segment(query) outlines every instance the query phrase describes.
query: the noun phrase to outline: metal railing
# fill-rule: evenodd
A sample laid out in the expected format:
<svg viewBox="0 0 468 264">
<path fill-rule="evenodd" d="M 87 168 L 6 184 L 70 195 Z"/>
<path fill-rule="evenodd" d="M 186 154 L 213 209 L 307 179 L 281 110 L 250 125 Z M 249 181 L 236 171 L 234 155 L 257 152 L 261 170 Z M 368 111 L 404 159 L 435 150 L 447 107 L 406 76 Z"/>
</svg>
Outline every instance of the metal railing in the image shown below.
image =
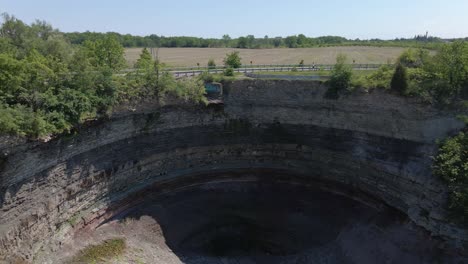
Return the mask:
<svg viewBox="0 0 468 264">
<path fill-rule="evenodd" d="M 329 71 L 333 69 L 335 65 L 331 64 L 292 65 L 277 65 L 271 64 L 269 65 L 243 65 L 238 68 L 234 68 L 233 71 L 239 73 L 269 72 L 275 72 L 296 71 L 300 72 L 311 71 Z M 204 72 L 213 73 L 221 73 L 227 68 L 218 66 L 216 67 L 173 67 L 167 68 L 164 70 L 173 73 L 176 77 L 193 76 L 200 74 Z M 349 64 L 353 70 L 375 70 L 379 68 L 384 65 L 392 65 L 390 64 Z"/>
</svg>

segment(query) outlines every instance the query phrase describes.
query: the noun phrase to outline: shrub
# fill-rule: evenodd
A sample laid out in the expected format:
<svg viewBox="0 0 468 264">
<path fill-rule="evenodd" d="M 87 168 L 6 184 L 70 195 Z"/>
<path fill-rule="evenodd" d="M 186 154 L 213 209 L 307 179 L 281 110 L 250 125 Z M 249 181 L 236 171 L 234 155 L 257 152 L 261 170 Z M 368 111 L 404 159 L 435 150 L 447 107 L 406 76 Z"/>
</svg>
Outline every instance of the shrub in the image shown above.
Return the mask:
<svg viewBox="0 0 468 264">
<path fill-rule="evenodd" d="M 216 67 L 216 63 L 215 63 L 214 59 L 210 59 L 209 58 L 208 63 L 207 65 L 209 69 L 214 69 Z"/>
<path fill-rule="evenodd" d="M 234 52 L 227 54 L 225 60 L 224 58 L 224 63 L 227 68 L 238 68 L 242 65 L 240 55 L 239 57 L 239 52 L 235 51 L 237 52 Z"/>
<path fill-rule="evenodd" d="M 392 90 L 396 91 L 400 94 L 402 95 L 406 93 L 408 89 L 408 78 L 406 69 L 402 64 L 398 64 L 393 75 L 390 85 Z"/>
<path fill-rule="evenodd" d="M 300 60 L 299 65 L 303 66 L 304 64 L 304 60 L 302 60 L 304 59 Z"/>
<path fill-rule="evenodd" d="M 331 75 L 329 82 L 329 89 L 327 93 L 327 97 L 332 98 L 338 98 L 338 92 L 346 89 L 350 87 L 352 75 L 352 71 L 351 67 L 345 64 L 346 60 L 346 56 L 342 54 L 337 56 L 336 63 Z"/>
<path fill-rule="evenodd" d="M 214 80 L 214 76 L 208 72 L 206 71 L 202 73 L 198 76 L 199 79 L 205 83 L 213 82 Z"/>
<path fill-rule="evenodd" d="M 197 78 L 185 78 L 178 80 L 165 91 L 171 93 L 184 100 L 193 102 L 198 103 L 206 103 L 205 92 L 205 86 L 204 82 Z"/>
<path fill-rule="evenodd" d="M 448 184 L 449 192 L 449 209 L 453 217 L 458 221 L 468 226 L 468 133 L 460 132 L 457 136 L 447 139 L 441 144 L 433 166 L 433 171 L 435 175 L 440 177 Z"/>
<path fill-rule="evenodd" d="M 351 87 L 354 89 L 358 88 L 362 88 L 366 90 L 370 89 L 369 88 L 368 83 L 367 76 L 355 76 L 351 81 Z"/>
<path fill-rule="evenodd" d="M 429 59 L 430 57 L 429 52 L 428 50 L 420 49 L 416 50 L 412 49 L 408 49 L 399 56 L 397 63 L 409 68 L 415 68 L 423 66 Z"/>
<path fill-rule="evenodd" d="M 226 68 L 223 73 L 224 73 L 224 76 L 234 76 L 234 72 L 233 68 L 228 67 L 230 68 Z"/>
<path fill-rule="evenodd" d="M 298 71 L 297 67 L 293 67 L 291 70 L 291 72 L 298 72 Z"/>
<path fill-rule="evenodd" d="M 126 243 L 124 239 L 120 238 L 116 239 L 109 239 L 102 242 L 101 244 L 89 246 L 82 250 L 80 252 L 73 260 L 72 263 L 96 263 L 109 260 L 111 258 L 122 255 L 126 247 Z"/>
<path fill-rule="evenodd" d="M 365 86 L 363 87 L 369 89 L 374 88 L 378 88 L 389 89 L 391 80 L 392 79 L 393 71 L 392 67 L 391 67 L 387 65 L 383 65 L 376 71 L 367 76 L 363 77 L 362 78 L 361 83 Z"/>
</svg>

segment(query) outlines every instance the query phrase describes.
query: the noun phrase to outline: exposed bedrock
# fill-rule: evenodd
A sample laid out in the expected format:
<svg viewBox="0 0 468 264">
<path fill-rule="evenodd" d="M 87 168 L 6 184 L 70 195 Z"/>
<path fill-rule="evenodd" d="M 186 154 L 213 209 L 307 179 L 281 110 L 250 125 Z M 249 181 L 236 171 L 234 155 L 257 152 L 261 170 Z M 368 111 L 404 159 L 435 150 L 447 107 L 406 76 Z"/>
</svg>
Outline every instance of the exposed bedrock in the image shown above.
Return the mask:
<svg viewBox="0 0 468 264">
<path fill-rule="evenodd" d="M 364 194 L 400 211 L 418 226 L 424 228 L 433 238 L 441 241 L 441 247 L 454 253 L 466 252 L 468 231 L 450 223 L 446 210 L 447 191 L 445 185 L 431 174 L 432 157 L 437 149 L 435 141 L 455 132 L 464 125 L 455 118 L 455 113 L 441 112 L 412 100 L 398 97 L 380 91 L 364 94 L 346 95 L 337 100 L 324 99 L 325 88 L 318 82 L 282 81 L 237 81 L 224 84 L 224 109 L 180 104 L 168 104 L 162 107 L 148 102 L 136 105 L 134 111 L 120 109 L 110 120 L 98 122 L 82 129 L 77 135 L 58 138 L 46 143 L 5 141 L 0 145 L 3 155 L 0 159 L 1 184 L 0 255 L 4 261 L 23 258 L 32 261 L 43 250 L 56 250 L 78 229 L 93 226 L 107 219 L 160 186 L 173 182 L 181 186 L 188 185 L 194 180 L 210 182 L 228 178 L 234 180 L 244 174 L 261 173 L 264 178 L 279 172 L 295 177 L 308 184 L 320 183 L 332 192 L 347 189 L 346 195 L 357 199 Z"/>
</svg>

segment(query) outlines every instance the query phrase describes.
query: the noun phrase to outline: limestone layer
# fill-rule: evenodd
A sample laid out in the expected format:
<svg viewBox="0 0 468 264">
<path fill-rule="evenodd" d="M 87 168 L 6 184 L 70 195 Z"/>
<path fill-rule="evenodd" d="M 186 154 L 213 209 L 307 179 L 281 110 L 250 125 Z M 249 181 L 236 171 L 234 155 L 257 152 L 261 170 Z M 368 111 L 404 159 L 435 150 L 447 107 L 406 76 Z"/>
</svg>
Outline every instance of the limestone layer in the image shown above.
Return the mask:
<svg viewBox="0 0 468 264">
<path fill-rule="evenodd" d="M 94 123 L 81 129 L 77 135 L 61 137 L 45 143 L 17 141 L 5 137 L 0 146 L 0 260 L 9 261 L 17 258 L 32 261 L 45 248 L 54 250 L 75 231 L 113 214 L 115 206 L 122 203 L 129 197 L 135 197 L 161 184 L 173 181 L 183 185 L 185 179 L 204 178 L 208 181 L 216 180 L 216 175 L 235 178 L 243 173 L 265 172 L 262 177 L 268 177 L 268 171 L 291 175 L 309 183 L 326 182 L 328 187 L 343 186 L 355 192 L 370 196 L 404 213 L 417 225 L 427 230 L 433 237 L 441 240 L 445 249 L 463 251 L 468 238 L 468 231 L 450 223 L 446 213 L 447 191 L 445 184 L 431 174 L 432 157 L 437 149 L 436 140 L 444 138 L 462 128 L 463 124 L 455 118 L 456 114 L 439 111 L 411 99 L 402 98 L 380 91 L 343 95 L 337 100 L 324 99 L 326 88 L 318 82 L 298 81 L 258 81 L 246 80 L 224 83 L 224 107 L 196 106 L 184 103 L 167 103 L 163 106 L 149 102 L 118 110 L 111 119 Z"/>
</svg>

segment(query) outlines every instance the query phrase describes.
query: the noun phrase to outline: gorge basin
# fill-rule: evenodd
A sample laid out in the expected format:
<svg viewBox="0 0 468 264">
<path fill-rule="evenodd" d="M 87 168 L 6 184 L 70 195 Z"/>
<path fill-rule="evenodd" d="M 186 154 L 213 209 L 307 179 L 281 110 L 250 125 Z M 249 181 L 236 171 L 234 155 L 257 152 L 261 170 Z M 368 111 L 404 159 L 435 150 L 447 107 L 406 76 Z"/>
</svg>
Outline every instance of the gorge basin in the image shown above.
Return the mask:
<svg viewBox="0 0 468 264">
<path fill-rule="evenodd" d="M 116 108 L 110 119 L 97 121 L 83 126 L 78 133 L 53 139 L 47 142 L 0 140 L 0 263 L 64 263 L 86 247 L 115 237 L 125 239 L 127 247 L 123 255 L 107 262 L 116 263 L 467 263 L 468 230 L 452 221 L 447 210 L 448 189 L 445 183 L 432 174 L 432 163 L 438 147 L 436 142 L 461 129 L 465 124 L 456 118 L 456 113 L 444 112 L 409 98 L 404 98 L 377 90 L 370 93 L 354 93 L 332 100 L 325 97 L 328 89 L 322 82 L 242 80 L 223 83 L 223 104 L 214 107 L 169 100 L 163 105 L 152 99 Z"/>
<path fill-rule="evenodd" d="M 133 263 L 137 260 L 148 263 L 364 263 L 433 263 L 444 258 L 434 242 L 429 241 L 426 233 L 415 227 L 401 214 L 374 201 L 357 200 L 327 191 L 315 186 L 309 186 L 299 183 L 276 182 L 266 175 L 257 180 L 202 183 L 180 189 L 150 194 L 145 200 L 111 219 L 94 230 L 79 233 L 71 244 L 65 247 L 67 252 L 71 252 L 78 247 L 97 242 L 104 238 L 123 237 L 127 241 L 128 249 L 121 260 L 126 263 Z"/>
</svg>

